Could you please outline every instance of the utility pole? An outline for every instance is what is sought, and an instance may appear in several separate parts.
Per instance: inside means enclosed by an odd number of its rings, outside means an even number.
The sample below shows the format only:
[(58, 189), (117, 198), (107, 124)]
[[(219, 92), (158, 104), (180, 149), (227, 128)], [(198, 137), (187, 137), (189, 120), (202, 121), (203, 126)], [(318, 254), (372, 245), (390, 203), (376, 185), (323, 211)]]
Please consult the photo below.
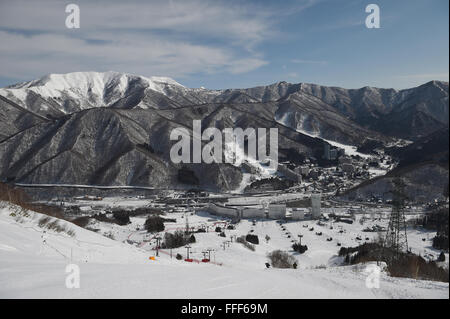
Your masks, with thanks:
[(186, 234), (189, 234), (189, 226), (188, 215), (186, 215), (186, 220), (185, 218), (186, 222)]
[(269, 201), (267, 200), (262, 200), (262, 204), (264, 211), (264, 216), (267, 220), (269, 216)]
[(195, 212), (197, 207), (197, 198), (195, 197), (193, 201), (193, 212)]

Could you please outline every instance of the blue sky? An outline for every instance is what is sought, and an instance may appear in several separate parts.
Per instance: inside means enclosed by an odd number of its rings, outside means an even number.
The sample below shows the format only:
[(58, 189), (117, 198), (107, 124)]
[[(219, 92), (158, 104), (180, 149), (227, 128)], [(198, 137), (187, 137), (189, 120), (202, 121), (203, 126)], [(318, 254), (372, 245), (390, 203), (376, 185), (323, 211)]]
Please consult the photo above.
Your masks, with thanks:
[[(368, 86), (403, 88), (413, 87), (431, 80), (449, 80), (449, 0), (409, 0), (363, 1), (357, 0), (211, 1), (200, 0), (164, 1), (54, 1), (50, 0), (16, 1), (1, 0), (0, 5), (0, 86), (38, 78), (49, 73), (63, 73), (77, 71), (116, 71), (148, 76), (170, 76), (187, 87), (226, 88), (249, 87), (283, 81), (295, 83), (304, 82), (349, 88)], [(67, 29), (65, 25), (65, 6), (70, 3), (78, 4), (81, 11), (81, 29)], [(367, 29), (365, 7), (371, 3), (378, 4), (381, 12), (381, 29)]]

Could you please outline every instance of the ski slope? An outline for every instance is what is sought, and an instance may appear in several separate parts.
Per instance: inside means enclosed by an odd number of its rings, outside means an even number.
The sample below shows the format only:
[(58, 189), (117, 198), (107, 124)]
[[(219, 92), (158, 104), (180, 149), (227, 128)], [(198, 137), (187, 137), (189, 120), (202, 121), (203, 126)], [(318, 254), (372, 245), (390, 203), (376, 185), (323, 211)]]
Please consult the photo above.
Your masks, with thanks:
[(345, 150), (345, 154), (352, 156), (359, 156), (363, 158), (368, 158), (372, 156), (362, 153), (357, 151), (357, 147), (355, 146), (343, 144), (338, 142), (323, 138), (320, 132), (309, 132), (303, 129), (303, 126), (297, 127), (291, 127), (286, 119), (291, 115), (289, 113), (285, 113), (281, 118), (275, 118), (275, 121), (284, 126), (289, 127), (293, 129), (297, 132), (314, 138), (319, 138), (333, 146), (340, 148)]
[[(316, 240), (315, 235), (309, 232), (303, 237), (311, 249), (304, 255), (298, 257), (300, 269), (268, 269), (264, 267), (266, 252), (275, 249), (287, 249), (290, 243), (275, 221), (258, 222), (254, 227), (250, 221), (242, 222), (234, 233), (245, 233), (251, 229), (259, 235), (268, 233), (271, 239), (267, 244), (260, 235), (260, 244), (253, 253), (240, 244), (233, 242), (224, 250), (220, 250), (220, 245), (234, 232), (226, 230), (227, 238), (220, 237), (214, 232), (195, 234), (197, 241), (192, 247), (192, 258), (201, 258), (201, 251), (208, 247), (215, 249), (215, 261), (223, 265), (183, 262), (162, 253), (152, 261), (149, 256), (156, 256), (151, 243), (140, 244), (136, 246), (123, 243), (126, 238), (139, 242), (146, 234), (133, 228), (142, 223), (143, 218), (132, 218), (132, 223), (120, 233), (118, 229), (100, 225), (101, 230), (97, 233), (83, 229), (65, 221), (56, 221), (67, 230), (59, 233), (40, 227), (38, 222), (45, 216), (32, 212), (20, 212), (14, 207), (4, 205), (0, 210), (0, 298), (448, 298), (448, 283), (432, 282), (388, 277), (385, 273), (381, 273), (379, 289), (367, 289), (365, 283), (367, 276), (363, 267), (333, 266), (334, 258), (330, 258), (336, 250), (334, 245), (322, 240)], [(213, 226), (218, 222), (207, 215), (192, 216), (180, 213), (175, 224), (166, 223), (168, 232), (185, 226), (185, 218), (189, 217), (189, 225), (193, 227), (203, 224)], [(68, 263), (80, 266), (80, 288), (68, 289), (65, 284), (67, 274), (65, 270)], [(112, 240), (101, 235), (106, 230), (114, 233), (116, 240)], [(294, 234), (299, 225), (293, 224), (285, 227)], [(184, 257), (186, 249), (180, 248)], [(326, 264), (326, 268), (316, 266)]]

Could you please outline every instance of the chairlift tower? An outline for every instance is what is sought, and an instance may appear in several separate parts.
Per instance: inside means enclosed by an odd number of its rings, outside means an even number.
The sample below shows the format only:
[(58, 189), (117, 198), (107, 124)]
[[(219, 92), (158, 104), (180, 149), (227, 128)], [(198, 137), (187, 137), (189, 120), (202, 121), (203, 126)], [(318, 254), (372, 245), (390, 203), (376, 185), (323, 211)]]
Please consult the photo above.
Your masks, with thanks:
[(155, 238), (157, 242), (156, 247), (156, 256), (160, 257), (159, 256), (159, 251), (160, 247), (161, 237), (159, 237), (159, 236)]
[(215, 250), (213, 249), (210, 248), (206, 249), (206, 250), (208, 254), (208, 259), (211, 260), (211, 252)]
[(191, 246), (190, 245), (186, 245), (185, 247), (187, 250), (187, 258), (185, 259), (190, 259), (190, 252)]

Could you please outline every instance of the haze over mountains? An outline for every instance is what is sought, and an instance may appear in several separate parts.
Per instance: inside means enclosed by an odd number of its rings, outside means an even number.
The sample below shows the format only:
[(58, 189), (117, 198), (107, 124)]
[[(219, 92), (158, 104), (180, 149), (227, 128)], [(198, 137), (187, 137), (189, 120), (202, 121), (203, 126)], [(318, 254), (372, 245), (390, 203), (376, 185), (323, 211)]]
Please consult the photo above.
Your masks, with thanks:
[(435, 81), (407, 90), (382, 89), (367, 87), (349, 90), (312, 84), (279, 82), (271, 85), (245, 89), (212, 90), (187, 88), (169, 78), (153, 77), (149, 78), (114, 72), (78, 72), (66, 74), (51, 74), (40, 79), (0, 89), (0, 180), (24, 183), (48, 183), (151, 186), (161, 188), (193, 185), (218, 190), (233, 190), (240, 186), (244, 169), (228, 164), (198, 164), (176, 165), (170, 161), (169, 151), (174, 142), (169, 139), (171, 130), (179, 126), (191, 129), (193, 119), (202, 120), (203, 129), (212, 126), (222, 129), (226, 127), (277, 127), (279, 131), (279, 146), (281, 158), (293, 152), (314, 156), (323, 149), (324, 139), (357, 146), (374, 139), (389, 144), (400, 138), (414, 141), (448, 127), (448, 83)]

